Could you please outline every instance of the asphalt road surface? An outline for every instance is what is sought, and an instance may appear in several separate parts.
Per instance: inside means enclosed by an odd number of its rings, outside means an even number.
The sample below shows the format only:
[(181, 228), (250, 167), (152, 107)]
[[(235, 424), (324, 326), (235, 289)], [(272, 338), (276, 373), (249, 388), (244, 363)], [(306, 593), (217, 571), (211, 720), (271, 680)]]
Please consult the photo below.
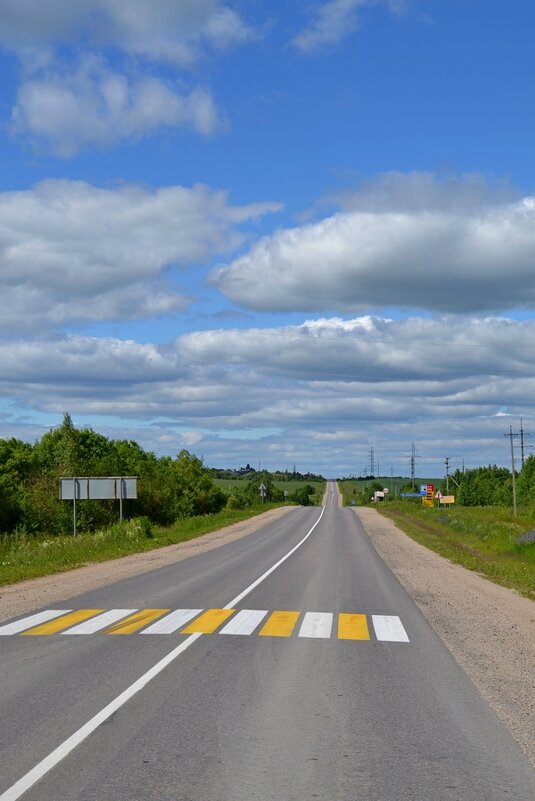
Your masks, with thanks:
[(0, 801), (150, 801), (447, 801), (531, 801), (535, 796), (535, 782), (527, 760), (374, 549), (354, 513), (338, 507), (335, 485), (331, 484), (324, 508), (298, 508), (252, 535), (214, 550), (84, 595), (0, 626)]

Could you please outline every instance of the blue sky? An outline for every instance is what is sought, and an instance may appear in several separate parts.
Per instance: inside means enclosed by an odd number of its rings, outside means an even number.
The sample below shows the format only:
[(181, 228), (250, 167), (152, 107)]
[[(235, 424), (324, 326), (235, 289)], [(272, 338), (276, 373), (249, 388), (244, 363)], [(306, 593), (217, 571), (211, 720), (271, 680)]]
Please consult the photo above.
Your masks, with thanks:
[(453, 466), (508, 462), (506, 431), (534, 428), (535, 265), (534, 54), (535, 7), (527, 0), (301, 0), (286, 3), (263, 0), (78, 0), (0, 0), (0, 436), (33, 440), (60, 421), (63, 413), (110, 436), (134, 438), (151, 451), (174, 454), (184, 446), (215, 466), (259, 463), (272, 469), (296, 466), (334, 476), (363, 473), (372, 447), (384, 473), (407, 473), (412, 441), (417, 445), (419, 473), (440, 476), (446, 455)]

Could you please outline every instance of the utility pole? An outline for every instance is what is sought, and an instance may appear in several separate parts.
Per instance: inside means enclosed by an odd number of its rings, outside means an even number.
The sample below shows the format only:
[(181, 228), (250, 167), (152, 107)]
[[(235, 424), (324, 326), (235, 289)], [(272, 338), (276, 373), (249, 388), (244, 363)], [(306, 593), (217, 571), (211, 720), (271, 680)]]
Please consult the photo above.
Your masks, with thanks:
[(416, 449), (414, 441), (412, 444), (410, 461), (411, 479), (412, 488), (414, 489), (415, 485), (415, 478), (416, 456)]
[(446, 492), (449, 496), (449, 465), (450, 457), (446, 457), (445, 460), (445, 467), (446, 487)]
[(517, 515), (516, 481), (515, 468), (515, 463), (514, 446), (513, 441), (514, 437), (519, 436), (518, 434), (514, 434), (512, 430), (512, 426), (511, 425), (509, 433), (504, 436), (509, 436), (510, 440), (511, 455), (512, 465), (512, 478), (513, 500), (513, 516), (516, 517)]

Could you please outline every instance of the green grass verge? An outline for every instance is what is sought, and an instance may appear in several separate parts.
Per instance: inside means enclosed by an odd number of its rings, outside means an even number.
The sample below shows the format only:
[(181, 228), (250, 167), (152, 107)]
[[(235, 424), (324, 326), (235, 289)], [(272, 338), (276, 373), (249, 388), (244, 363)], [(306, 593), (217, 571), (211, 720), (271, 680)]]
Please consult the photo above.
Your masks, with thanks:
[(284, 505), (267, 503), (263, 506), (244, 510), (224, 510), (219, 513), (180, 520), (170, 527), (151, 527), (144, 518), (127, 521), (93, 533), (82, 533), (75, 537), (68, 535), (56, 536), (17, 534), (0, 537), (0, 586), (28, 579), (66, 571), (78, 567), (117, 558), (131, 554), (149, 551), (168, 545), (193, 539), (207, 533), (256, 516), (266, 511)]
[(379, 512), (390, 519), (414, 540), (454, 562), (481, 574), (502, 586), (514, 589), (527, 597), (535, 600), (535, 543), (517, 543), (521, 536), (534, 528), (535, 518), (524, 513), (513, 519), (511, 510), (499, 507), (475, 507), (427, 508), (400, 501), (376, 506)]

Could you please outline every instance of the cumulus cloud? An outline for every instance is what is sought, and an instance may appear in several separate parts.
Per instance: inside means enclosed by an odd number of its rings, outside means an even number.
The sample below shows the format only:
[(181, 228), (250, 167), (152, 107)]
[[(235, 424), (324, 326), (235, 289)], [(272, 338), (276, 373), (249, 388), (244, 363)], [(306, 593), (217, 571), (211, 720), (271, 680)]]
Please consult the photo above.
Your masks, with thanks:
[[(475, 178), (445, 182), (412, 176), (400, 176), (344, 198), (346, 209), (316, 222), (291, 229), (284, 229), (260, 240), (245, 254), (213, 272), (211, 281), (232, 300), (249, 309), (285, 311), (337, 310), (343, 313), (395, 306), (444, 312), (485, 312), (535, 307), (535, 197), (513, 199), (514, 191), (510, 186), (487, 187)], [(387, 191), (395, 183), (396, 193)]]
[(175, 69), (177, 79), (181, 70), (191, 70), (204, 54), (228, 50), (255, 37), (254, 30), (223, 0), (114, 0), (82, 0), (66, 4), (59, 0), (0, 0), (0, 45), (16, 52), (21, 61), (23, 75), (11, 116), (11, 133), (22, 136), (62, 157), (68, 157), (89, 146), (106, 147), (128, 140), (149, 136), (165, 128), (188, 128), (202, 135), (211, 135), (226, 128), (227, 123), (207, 88), (199, 85), (181, 86), (154, 73), (162, 64)]
[[(466, 456), (474, 442), (474, 464), (487, 460), (502, 462), (508, 457), (503, 429), (523, 415), (528, 431), (535, 385), (531, 358), (535, 345), (535, 323), (500, 318), (470, 319), (456, 318), (391, 320), (367, 316), (353, 319), (321, 318), (285, 328), (207, 331), (184, 335), (167, 345), (106, 338), (65, 336), (28, 341), (0, 342), (0, 393), (21, 407), (59, 416), (67, 408), (76, 419), (102, 416), (104, 421), (120, 417), (136, 439), (163, 453), (189, 446), (216, 465), (240, 464), (260, 457), (278, 468), (294, 461), (333, 474), (361, 471), (371, 445), (386, 465), (394, 463), (398, 472), (408, 460), (411, 441), (416, 440), (421, 460), (456, 456), (455, 447)], [(9, 422), (0, 420), (0, 435)]]
[(358, 12), (362, 7), (370, 4), (370, 0), (331, 0), (316, 8), (315, 15), (307, 26), (294, 38), (293, 43), (296, 48), (304, 52), (309, 52), (325, 46), (335, 44), (358, 28), (359, 24)]
[(69, 321), (133, 319), (163, 314), (183, 309), (187, 300), (165, 274), (169, 267), (185, 267), (205, 262), (216, 254), (230, 251), (241, 242), (240, 224), (279, 208), (278, 204), (231, 205), (226, 194), (201, 185), (190, 188), (171, 186), (152, 190), (136, 185), (122, 185), (115, 188), (99, 188), (84, 182), (48, 180), (30, 190), (0, 193), (0, 331), (6, 334), (60, 326)]
[(20, 85), (11, 118), (11, 132), (25, 136), (46, 147), (59, 156), (69, 157), (88, 146), (107, 147), (127, 139), (135, 139), (152, 134), (163, 128), (188, 128), (209, 136), (225, 126), (225, 121), (219, 113), (209, 91), (197, 88), (184, 95), (160, 79), (152, 77), (130, 78), (106, 68), (100, 59), (85, 58), (75, 71), (65, 70), (60, 71), (46, 70), (42, 76), (28, 78)]
[(386, 5), (393, 12), (400, 12), (405, 9), (406, 3), (402, 0), (330, 0), (316, 6), (310, 22), (293, 40), (293, 45), (303, 53), (310, 53), (337, 44), (360, 27), (360, 17), (359, 12), (364, 8), (380, 4)]
[(121, 0), (78, 0), (74, 3), (66, 3), (61, 0), (0, 0), (0, 44), (21, 51), (70, 43), (77, 38), (82, 45), (88, 44), (100, 47), (112, 46), (128, 53), (144, 56), (156, 60), (167, 60), (182, 66), (191, 66), (200, 56), (205, 48), (227, 49), (251, 39), (255, 33), (226, 2), (219, 0), (131, 0), (126, 3)]

